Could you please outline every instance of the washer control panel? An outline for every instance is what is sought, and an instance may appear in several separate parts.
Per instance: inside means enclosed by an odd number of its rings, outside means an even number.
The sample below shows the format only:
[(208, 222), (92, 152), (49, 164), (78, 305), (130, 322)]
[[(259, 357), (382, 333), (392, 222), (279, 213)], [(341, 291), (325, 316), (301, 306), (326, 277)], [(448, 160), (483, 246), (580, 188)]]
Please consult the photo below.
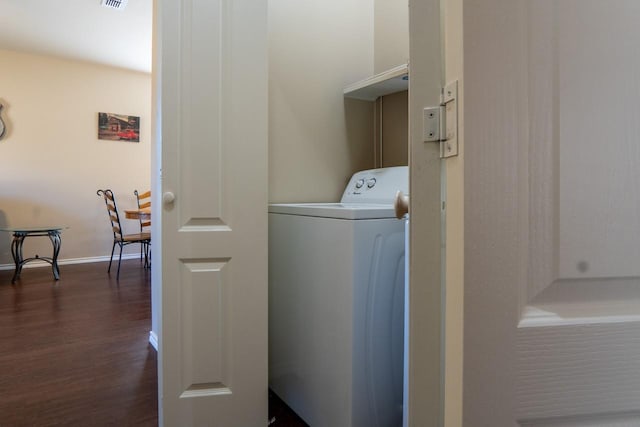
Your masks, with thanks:
[(342, 196), (341, 203), (358, 203), (381, 204), (393, 204), (396, 192), (399, 190), (408, 195), (408, 166), (401, 166), (399, 167), (393, 167), (368, 170), (357, 172), (352, 176)]

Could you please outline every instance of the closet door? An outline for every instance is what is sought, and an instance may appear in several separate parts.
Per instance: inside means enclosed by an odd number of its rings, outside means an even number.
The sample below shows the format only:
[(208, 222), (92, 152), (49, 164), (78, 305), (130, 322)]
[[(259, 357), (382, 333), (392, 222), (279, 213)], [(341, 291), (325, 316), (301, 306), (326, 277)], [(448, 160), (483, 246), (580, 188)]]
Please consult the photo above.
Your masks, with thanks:
[(490, 0), (481, 2), (464, 1), (465, 157), (465, 219), (464, 426), (640, 426), (640, 109), (640, 4), (633, 0)]
[(159, 332), (160, 420), (163, 426), (265, 426), (267, 422), (267, 51), (266, 2), (259, 0), (156, 0), (156, 103), (161, 104), (159, 118), (161, 149), (161, 189), (153, 206), (154, 226), (160, 220), (162, 228), (153, 230), (153, 249), (161, 248), (160, 256), (154, 252), (154, 283), (161, 282), (161, 327)]

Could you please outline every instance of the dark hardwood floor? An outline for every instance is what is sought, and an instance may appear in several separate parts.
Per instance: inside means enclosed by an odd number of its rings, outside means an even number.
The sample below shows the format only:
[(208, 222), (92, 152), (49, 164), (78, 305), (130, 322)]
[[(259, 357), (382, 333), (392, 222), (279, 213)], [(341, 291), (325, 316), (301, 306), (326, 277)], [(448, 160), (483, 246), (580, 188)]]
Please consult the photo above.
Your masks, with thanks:
[[(150, 271), (142, 268), (138, 260), (123, 261), (119, 283), (115, 279), (115, 269), (109, 277), (106, 263), (83, 264), (60, 266), (61, 278), (56, 283), (49, 267), (23, 269), (20, 281), (10, 284), (13, 271), (0, 271), (0, 427), (81, 426), (157, 426), (157, 365), (156, 352), (148, 343), (151, 314)], [(269, 413), (270, 427), (303, 427), (308, 426), (275, 395), (269, 392)]]
[(12, 271), (0, 271), (0, 426), (157, 426), (157, 405), (156, 352), (148, 343), (150, 325), (150, 271), (142, 268), (138, 260), (123, 261), (119, 284), (115, 279), (115, 271), (108, 277), (105, 263), (60, 266), (61, 276), (58, 282), (54, 281), (50, 268), (25, 268), (18, 283), (11, 285)]

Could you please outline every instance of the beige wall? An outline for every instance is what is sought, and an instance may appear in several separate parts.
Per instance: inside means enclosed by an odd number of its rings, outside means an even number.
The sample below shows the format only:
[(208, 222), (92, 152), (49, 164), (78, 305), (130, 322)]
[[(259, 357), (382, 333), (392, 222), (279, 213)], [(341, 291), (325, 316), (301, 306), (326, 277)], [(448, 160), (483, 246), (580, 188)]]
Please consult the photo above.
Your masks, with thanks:
[[(409, 53), (408, 24), (408, 3), (389, 0), (331, 0), (319, 3), (290, 0), (274, 0), (269, 3), (269, 72), (269, 124), (270, 176), (269, 180), (270, 202), (333, 201), (338, 200), (352, 172), (374, 167), (374, 103), (344, 99), (342, 92), (344, 86), (408, 61)], [(398, 136), (404, 146), (397, 154), (394, 145), (386, 148), (386, 155), (396, 164), (406, 163), (406, 120), (403, 131)], [(406, 106), (397, 113), (406, 115)]]
[(374, 17), (374, 43), (375, 47), (374, 60), (374, 73), (377, 74), (397, 66), (408, 62), (409, 56), (409, 23), (408, 0), (375, 0)]
[[(61, 259), (70, 259), (110, 255), (112, 236), (104, 203), (96, 194), (98, 188), (110, 188), (115, 192), (120, 209), (135, 207), (133, 189), (148, 189), (150, 185), (151, 78), (149, 74), (43, 56), (0, 50), (0, 101), (4, 106), (2, 116), (9, 129), (0, 143), (0, 226), (64, 224), (70, 229), (63, 231)], [(99, 111), (141, 116), (140, 143), (97, 140), (97, 115)], [(51, 244), (45, 237), (25, 240), (25, 255), (36, 253), (44, 256), (51, 253)], [(1, 233), (0, 238), (0, 264), (11, 263), (8, 233)], [(127, 219), (127, 229), (134, 232), (137, 224)]]
[(401, 166), (408, 165), (408, 91), (403, 91), (382, 97), (382, 115), (381, 120), (382, 124), (381, 135), (382, 145), (381, 149), (382, 153), (382, 167)]
[(269, 5), (269, 202), (337, 201), (353, 172), (373, 167), (373, 134), (372, 125), (373, 103), (343, 99), (343, 87), (373, 74), (373, 3), (369, 0), (330, 0), (319, 2), (292, 0), (272, 0)]
[[(409, 58), (409, 14), (407, 1), (389, 0), (374, 0), (374, 74), (378, 74), (387, 70), (408, 62)], [(408, 165), (408, 92), (405, 91), (385, 96), (378, 100), (375, 126), (376, 132), (376, 167), (382, 167), (402, 165)]]

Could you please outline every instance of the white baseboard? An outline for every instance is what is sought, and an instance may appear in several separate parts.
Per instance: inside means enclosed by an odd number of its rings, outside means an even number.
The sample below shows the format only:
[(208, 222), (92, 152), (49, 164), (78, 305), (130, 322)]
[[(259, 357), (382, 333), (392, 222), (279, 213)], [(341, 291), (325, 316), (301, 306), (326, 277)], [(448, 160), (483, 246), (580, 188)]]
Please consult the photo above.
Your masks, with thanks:
[(158, 351), (158, 338), (157, 334), (154, 331), (150, 331), (149, 334), (149, 343), (153, 346), (156, 351)]
[[(96, 257), (72, 258), (62, 259), (58, 259), (58, 265), (65, 265), (89, 263), (103, 262), (107, 262), (110, 260), (110, 256), (98, 256)], [(44, 261), (34, 261), (24, 264), (23, 268), (28, 268), (51, 267), (51, 265)], [(122, 260), (139, 259), (140, 255), (139, 253), (134, 253), (130, 254), (122, 254)], [(0, 264), (0, 270), (11, 270), (15, 269), (15, 264)], [(118, 259), (117, 255), (114, 255), (114, 262), (117, 263)]]

